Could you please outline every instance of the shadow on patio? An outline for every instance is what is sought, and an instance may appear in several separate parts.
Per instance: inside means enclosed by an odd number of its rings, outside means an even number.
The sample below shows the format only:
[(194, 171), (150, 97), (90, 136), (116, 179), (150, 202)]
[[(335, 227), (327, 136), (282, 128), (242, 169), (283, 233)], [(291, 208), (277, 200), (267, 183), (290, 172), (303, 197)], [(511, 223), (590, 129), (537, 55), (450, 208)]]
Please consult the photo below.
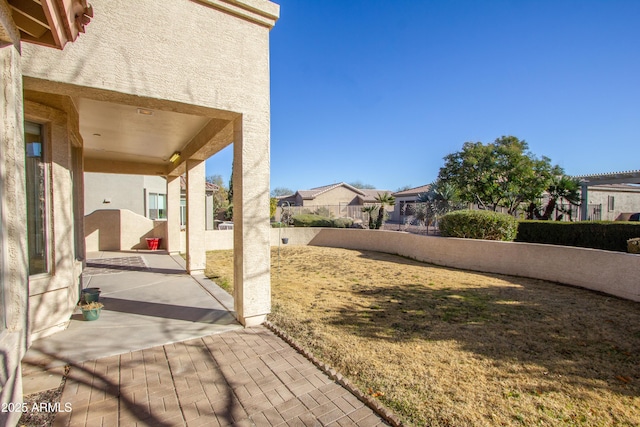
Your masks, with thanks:
[[(165, 255), (137, 253), (125, 253), (129, 260), (118, 260), (115, 265), (139, 265), (132, 270), (119, 268), (86, 275), (85, 286), (102, 288), (101, 301), (105, 306), (99, 321), (89, 322), (78, 320), (75, 314), (66, 330), (34, 342), (23, 361), (23, 375), (25, 394), (31, 393), (56, 387), (60, 384), (64, 366), (70, 367), (60, 400), (60, 410), (56, 415), (53, 426), (118, 425), (179, 426), (190, 425), (272, 425), (286, 423), (297, 425), (348, 425), (371, 426), (386, 425), (379, 416), (264, 326), (243, 329), (227, 309), (232, 304), (217, 286), (200, 277), (195, 279), (182, 270), (182, 274), (154, 272), (180, 270), (182, 260)], [(113, 254), (108, 254), (109, 261), (102, 264), (101, 269), (112, 263)], [(140, 257), (149, 270), (139, 267), (140, 261)], [(222, 303), (213, 297), (219, 292)]]

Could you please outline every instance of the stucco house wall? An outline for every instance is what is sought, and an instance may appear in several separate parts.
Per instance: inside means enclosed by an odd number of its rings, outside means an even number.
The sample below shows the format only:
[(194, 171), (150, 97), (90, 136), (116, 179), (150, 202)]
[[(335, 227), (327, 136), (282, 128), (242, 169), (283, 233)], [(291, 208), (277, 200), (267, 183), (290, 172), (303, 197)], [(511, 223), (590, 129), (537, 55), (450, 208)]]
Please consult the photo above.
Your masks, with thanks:
[(340, 205), (351, 205), (358, 204), (358, 193), (344, 187), (337, 187), (317, 196), (312, 200), (303, 200), (303, 206), (317, 206)]
[(47, 244), (48, 272), (30, 276), (29, 281), (29, 305), (30, 333), (32, 339), (48, 335), (66, 327), (70, 315), (78, 300), (81, 283), (82, 261), (84, 257), (84, 249), (75, 237), (82, 229), (82, 217), (76, 218), (78, 212), (74, 207), (78, 202), (76, 192), (82, 192), (82, 172), (79, 165), (73, 161), (72, 150), (81, 149), (76, 110), (68, 99), (55, 95), (42, 96), (26, 92), (25, 97), (25, 119), (43, 124), (46, 180), (45, 207), (45, 229)]
[[(66, 325), (78, 299), (84, 254), (84, 171), (156, 174), (167, 176), (167, 195), (174, 208), (167, 235), (179, 234), (179, 190), (175, 178), (187, 173), (188, 195), (193, 200), (187, 232), (188, 270), (193, 273), (204, 268), (204, 160), (233, 142), (234, 160), (236, 278), (235, 310), (239, 320), (246, 325), (260, 324), (270, 310), (269, 251), (269, 125), (270, 121), (269, 66), (269, 33), (279, 15), (279, 5), (263, 0), (92, 0), (93, 18), (77, 41), (78, 24), (70, 10), (57, 10), (63, 17), (71, 17), (65, 28), (45, 27), (57, 36), (70, 32), (52, 45), (24, 44), (7, 0), (0, 0), (0, 126), (0, 218), (1, 222), (0, 277), (2, 309), (0, 319), (0, 352), (3, 363), (0, 371), (1, 403), (21, 402), (20, 362), (31, 340), (42, 337)], [(81, 134), (82, 110), (96, 104), (116, 106), (121, 112), (144, 108), (192, 117), (206, 125), (185, 144), (179, 162), (153, 161), (151, 149), (145, 160), (122, 160), (128, 149), (105, 149), (91, 157), (87, 155), (87, 140), (113, 130), (105, 118), (104, 128), (93, 134)], [(51, 267), (43, 273), (29, 276), (27, 230), (24, 120), (39, 123), (45, 150), (37, 170), (44, 172), (44, 234), (47, 244), (46, 257)], [(32, 9), (43, 7), (64, 8), (81, 4), (79, 2), (32, 2)], [(16, 425), (20, 414), (0, 412), (0, 425)]]
[[(140, 215), (145, 215), (144, 193), (145, 185), (145, 175), (116, 174), (96, 173), (85, 172), (84, 176), (85, 182), (85, 203), (84, 210), (87, 215), (97, 210), (104, 209), (127, 209)], [(166, 181), (160, 177), (156, 178), (163, 181), (165, 188), (164, 192), (166, 193)]]
[[(626, 185), (622, 183), (617, 185), (605, 185), (589, 187), (588, 196), (590, 205), (597, 204), (601, 205), (601, 220), (615, 220), (623, 213), (633, 213), (640, 212), (640, 186)], [(609, 203), (611, 196), (613, 199), (613, 209), (609, 209)]]
[[(95, 13), (90, 30), (74, 44), (61, 51), (49, 50), (33, 45), (23, 45), (22, 59), (25, 88), (31, 91), (89, 98), (100, 101), (131, 103), (132, 97), (149, 107), (181, 109), (184, 113), (208, 115), (234, 121), (232, 132), (220, 139), (219, 147), (211, 147), (210, 155), (234, 141), (234, 189), (238, 200), (247, 202), (235, 205), (236, 223), (236, 247), (244, 248), (243, 262), (238, 265), (252, 298), (245, 298), (245, 290), (241, 285), (235, 300), (244, 301), (238, 311), (240, 317), (264, 316), (270, 311), (268, 194), (269, 184), (269, 30), (278, 12), (277, 5), (261, 0), (242, 0), (244, 13), (249, 19), (221, 11), (218, 1), (154, 0), (117, 1), (97, 0), (92, 2)], [(189, 263), (204, 268), (204, 255), (195, 258), (191, 257)], [(197, 233), (191, 236), (192, 246), (199, 240)]]
[(147, 249), (146, 238), (160, 238), (160, 249), (166, 249), (167, 227), (167, 222), (162, 220), (154, 221), (125, 209), (115, 209), (111, 210), (98, 210), (93, 212), (85, 217), (85, 236), (87, 253), (102, 251), (113, 251)]
[[(0, 45), (0, 80), (3, 86), (0, 95), (0, 168), (0, 287), (2, 310), (0, 314), (0, 353), (2, 357), (2, 369), (0, 369), (0, 403), (22, 402), (21, 360), (28, 347), (28, 262), (25, 248), (27, 243), (26, 216), (26, 196), (24, 191), (25, 173), (25, 159), (23, 117), (23, 97), (18, 29), (11, 22), (9, 7), (0, 0), (0, 41), (8, 41), (5, 45)], [(19, 421), (20, 413), (0, 412), (0, 425), (14, 425)]]
[(429, 184), (409, 189), (393, 193), (392, 195), (395, 197), (396, 202), (393, 208), (393, 211), (390, 216), (390, 219), (395, 222), (399, 222), (404, 219), (403, 214), (401, 211), (403, 208), (405, 203), (414, 203), (417, 201), (420, 194), (428, 192), (431, 186)]

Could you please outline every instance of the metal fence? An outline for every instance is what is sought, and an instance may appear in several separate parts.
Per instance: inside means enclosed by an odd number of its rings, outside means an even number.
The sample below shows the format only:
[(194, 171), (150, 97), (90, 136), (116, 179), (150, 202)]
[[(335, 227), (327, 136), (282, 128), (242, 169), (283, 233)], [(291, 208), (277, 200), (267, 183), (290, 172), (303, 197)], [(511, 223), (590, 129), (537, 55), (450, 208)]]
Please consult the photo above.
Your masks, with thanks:
[(365, 223), (369, 218), (369, 214), (362, 210), (363, 206), (359, 205), (334, 205), (312, 206), (288, 206), (284, 205), (277, 208), (274, 216), (276, 222), (280, 222), (284, 216), (292, 216), (302, 214), (314, 214), (330, 218), (350, 218), (354, 220), (361, 220)]
[[(403, 202), (397, 206), (395, 214), (393, 206), (386, 208), (387, 216), (384, 229), (418, 232), (424, 234), (432, 232), (437, 232), (439, 215), (431, 212), (426, 217), (417, 213), (425, 203)], [(363, 205), (334, 205), (312, 206), (285, 206), (278, 206), (274, 218), (277, 223), (291, 216), (302, 214), (315, 214), (330, 218), (349, 218), (367, 223), (369, 219), (369, 213), (363, 211)], [(588, 218), (581, 218), (580, 206), (567, 204), (558, 204), (552, 216), (552, 220), (571, 221), (589, 220), (593, 221), (602, 220), (602, 204), (588, 204)], [(513, 215), (519, 218), (526, 218), (526, 210), (519, 210)], [(507, 208), (498, 208), (500, 212), (507, 213)], [(471, 206), (470, 209), (477, 209), (477, 206)], [(377, 216), (377, 211), (374, 211), (373, 215)]]

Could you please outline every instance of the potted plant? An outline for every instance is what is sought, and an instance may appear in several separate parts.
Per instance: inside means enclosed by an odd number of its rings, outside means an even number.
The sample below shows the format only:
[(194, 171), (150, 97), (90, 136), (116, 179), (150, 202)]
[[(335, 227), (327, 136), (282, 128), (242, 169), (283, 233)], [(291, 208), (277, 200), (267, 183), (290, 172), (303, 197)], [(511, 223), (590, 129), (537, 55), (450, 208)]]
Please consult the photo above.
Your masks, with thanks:
[(105, 306), (101, 303), (97, 302), (91, 302), (89, 303), (81, 304), (80, 307), (81, 308), (84, 320), (89, 321), (93, 321), (98, 319), (100, 315), (101, 309)]
[(91, 287), (93, 288), (88, 288), (82, 289), (81, 294), (81, 302), (84, 303), (98, 302), (99, 300), (99, 296), (101, 292), (100, 288), (99, 288)]

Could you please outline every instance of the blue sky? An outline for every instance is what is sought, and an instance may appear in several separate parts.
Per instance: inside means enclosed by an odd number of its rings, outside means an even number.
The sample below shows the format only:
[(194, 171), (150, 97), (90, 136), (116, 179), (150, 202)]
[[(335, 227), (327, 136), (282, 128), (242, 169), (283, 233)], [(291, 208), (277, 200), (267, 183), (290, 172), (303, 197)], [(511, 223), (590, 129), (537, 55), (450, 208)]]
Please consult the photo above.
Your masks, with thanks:
[[(305, 189), (342, 181), (359, 181), (389, 190), (432, 182), (437, 176), (445, 155), (460, 150), (465, 141), (491, 142), (502, 135), (513, 135), (528, 142), (533, 154), (547, 156), (571, 175), (640, 169), (640, 0), (541, 0), (275, 0), (281, 7), (281, 16), (271, 34), (271, 188)], [(229, 177), (232, 154), (228, 148), (208, 161), (206, 173)]]

